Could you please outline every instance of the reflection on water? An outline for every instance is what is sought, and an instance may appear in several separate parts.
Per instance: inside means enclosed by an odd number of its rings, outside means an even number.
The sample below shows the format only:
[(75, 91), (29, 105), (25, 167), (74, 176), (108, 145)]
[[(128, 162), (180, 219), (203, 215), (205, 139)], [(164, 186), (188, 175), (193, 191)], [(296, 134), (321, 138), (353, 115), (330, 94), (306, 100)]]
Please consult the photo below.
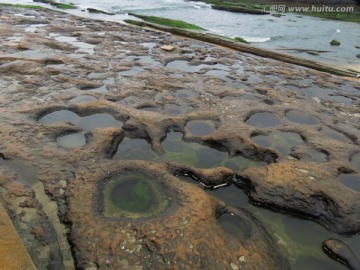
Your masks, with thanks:
[(281, 119), (275, 114), (268, 112), (262, 112), (260, 113), (256, 113), (250, 116), (245, 122), (250, 125), (252, 126), (259, 127), (269, 127), (276, 126), (281, 124)]
[(255, 143), (260, 145), (264, 147), (272, 147), (279, 151), (281, 153), (285, 155), (286, 155), (290, 154), (294, 147), (304, 143), (304, 142), (300, 135), (296, 133), (290, 132), (273, 131), (268, 135), (256, 135), (252, 137), (252, 139)]
[(319, 123), (319, 119), (316, 117), (311, 115), (311, 114), (305, 112), (295, 111), (297, 110), (293, 110), (286, 113), (286, 115), (287, 119), (293, 122), (304, 124), (312, 125), (317, 124)]
[(218, 166), (224, 166), (233, 170), (234, 171), (239, 171), (247, 167), (260, 166), (264, 165), (265, 163), (258, 160), (251, 160), (241, 156), (230, 157), (224, 149), (222, 151), (212, 147), (193, 142), (186, 142), (182, 140), (183, 134), (180, 132), (169, 132), (166, 137), (162, 142), (162, 147), (164, 148), (165, 152), (162, 157), (163, 160), (169, 160), (189, 165), (194, 167), (205, 168), (212, 168)]
[(192, 135), (195, 136), (204, 136), (208, 135), (214, 131), (215, 131), (215, 128), (212, 122), (213, 121), (206, 121), (192, 120), (194, 121), (190, 121), (186, 124), (185, 129), (187, 131)]
[(75, 113), (67, 110), (58, 110), (60, 111), (55, 111), (45, 115), (40, 118), (38, 122), (45, 124), (50, 124), (58, 122), (69, 122), (75, 125), (77, 125), (85, 129), (90, 130), (97, 128), (114, 127), (121, 128), (123, 124), (121, 121), (115, 119), (112, 115), (105, 113), (98, 113), (81, 117)]
[(116, 152), (113, 158), (115, 159), (126, 160), (143, 160), (154, 161), (158, 159), (158, 157), (156, 153), (152, 150), (150, 143), (149, 143), (144, 139), (131, 138), (125, 137), (121, 142), (118, 147)]

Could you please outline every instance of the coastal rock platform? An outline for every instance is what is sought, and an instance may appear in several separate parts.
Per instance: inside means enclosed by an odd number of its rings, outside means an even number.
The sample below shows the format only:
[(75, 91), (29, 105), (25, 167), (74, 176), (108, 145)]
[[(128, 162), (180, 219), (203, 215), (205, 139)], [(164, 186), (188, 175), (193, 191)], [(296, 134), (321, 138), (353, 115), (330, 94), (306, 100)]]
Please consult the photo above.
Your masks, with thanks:
[[(255, 215), (248, 210), (230, 205), (205, 191), (236, 184), (240, 196), (245, 191), (252, 204), (314, 220), (335, 234), (352, 236), (359, 233), (360, 203), (360, 90), (359, 81), (230, 50), (210, 44), (113, 22), (90, 20), (51, 10), (18, 9), (3, 7), (0, 11), (0, 192), (2, 200), (37, 269), (75, 269), (289, 269), (295, 259), (272, 231)], [(161, 48), (167, 45), (175, 49), (166, 51)]]

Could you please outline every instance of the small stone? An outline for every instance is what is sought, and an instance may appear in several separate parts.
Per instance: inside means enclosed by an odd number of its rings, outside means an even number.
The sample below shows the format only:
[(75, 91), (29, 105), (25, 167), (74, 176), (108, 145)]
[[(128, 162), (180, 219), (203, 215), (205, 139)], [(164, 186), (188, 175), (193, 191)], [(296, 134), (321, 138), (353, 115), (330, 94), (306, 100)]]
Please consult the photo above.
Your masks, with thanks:
[(310, 172), (308, 171), (303, 169), (299, 169), (298, 171), (304, 174), (308, 174)]
[(162, 50), (170, 52), (171, 51), (175, 50), (175, 47), (170, 45), (165, 45), (161, 47)]
[(239, 259), (240, 262), (245, 262), (246, 260), (245, 261), (245, 256), (240, 256)]
[(233, 270), (238, 270), (238, 266), (233, 263), (230, 264), (230, 265)]

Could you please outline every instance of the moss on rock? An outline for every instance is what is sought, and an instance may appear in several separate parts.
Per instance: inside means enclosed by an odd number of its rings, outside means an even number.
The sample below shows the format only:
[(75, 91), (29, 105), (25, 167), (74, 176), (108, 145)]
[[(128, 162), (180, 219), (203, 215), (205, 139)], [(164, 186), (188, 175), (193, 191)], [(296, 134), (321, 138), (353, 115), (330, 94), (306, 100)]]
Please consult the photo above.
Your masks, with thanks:
[(335, 39), (333, 39), (330, 43), (331, 46), (340, 46), (341, 43), (339, 43), (341, 42)]

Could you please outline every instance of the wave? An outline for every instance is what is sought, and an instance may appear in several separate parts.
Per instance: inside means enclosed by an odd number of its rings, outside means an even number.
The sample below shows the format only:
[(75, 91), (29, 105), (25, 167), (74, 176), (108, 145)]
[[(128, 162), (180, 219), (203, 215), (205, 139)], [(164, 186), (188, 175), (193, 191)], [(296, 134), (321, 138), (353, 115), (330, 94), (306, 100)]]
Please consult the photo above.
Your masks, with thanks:
[(201, 8), (211, 8), (211, 5), (203, 2), (199, 2), (191, 1), (190, 2), (194, 8), (200, 9)]
[(247, 42), (254, 43), (261, 43), (270, 41), (273, 38), (269, 37), (243, 37)]

